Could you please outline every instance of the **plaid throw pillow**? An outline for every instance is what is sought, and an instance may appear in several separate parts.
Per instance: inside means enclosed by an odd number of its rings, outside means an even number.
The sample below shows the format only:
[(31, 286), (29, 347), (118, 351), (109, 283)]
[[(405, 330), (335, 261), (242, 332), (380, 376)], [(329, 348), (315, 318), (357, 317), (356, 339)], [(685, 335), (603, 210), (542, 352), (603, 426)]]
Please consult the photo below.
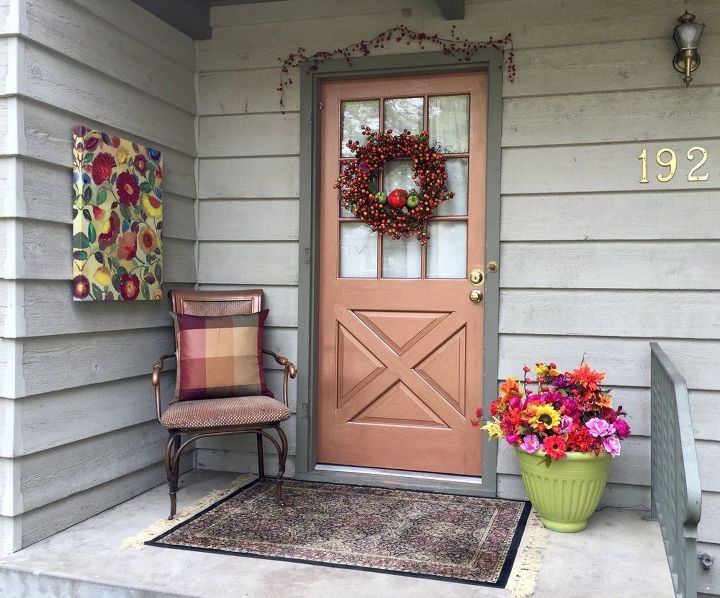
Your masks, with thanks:
[(266, 384), (262, 355), (262, 340), (264, 325), (268, 313), (267, 309), (251, 315), (215, 316), (198, 316), (173, 314), (176, 330), (178, 367), (177, 372), (176, 395), (179, 401), (188, 400), (260, 395), (273, 396)]

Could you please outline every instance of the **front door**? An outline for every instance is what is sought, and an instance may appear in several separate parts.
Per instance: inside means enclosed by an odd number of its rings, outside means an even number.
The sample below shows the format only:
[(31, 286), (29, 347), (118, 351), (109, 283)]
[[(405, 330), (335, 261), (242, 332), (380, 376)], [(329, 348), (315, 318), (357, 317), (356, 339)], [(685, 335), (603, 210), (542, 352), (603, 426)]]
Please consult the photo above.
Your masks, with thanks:
[[(318, 463), (466, 475), (481, 475), (480, 432), (468, 424), (482, 402), (483, 358), (483, 303), (470, 301), (470, 290), (483, 291), (482, 282), (471, 284), (468, 272), (483, 268), (485, 237), (485, 169), (487, 76), (483, 71), (462, 73), (328, 81), (323, 83), (321, 119), (318, 406), (316, 455)], [(343, 163), (353, 158), (345, 144), (349, 140), (363, 140), (361, 126), (396, 130), (429, 131), (430, 143), (447, 155), (446, 166), (454, 198), (442, 203), (428, 228), (429, 240), (425, 248), (416, 240), (380, 238), (364, 223), (339, 207), (338, 192), (333, 186)], [(379, 183), (385, 191), (413, 188), (410, 161), (388, 162)]]

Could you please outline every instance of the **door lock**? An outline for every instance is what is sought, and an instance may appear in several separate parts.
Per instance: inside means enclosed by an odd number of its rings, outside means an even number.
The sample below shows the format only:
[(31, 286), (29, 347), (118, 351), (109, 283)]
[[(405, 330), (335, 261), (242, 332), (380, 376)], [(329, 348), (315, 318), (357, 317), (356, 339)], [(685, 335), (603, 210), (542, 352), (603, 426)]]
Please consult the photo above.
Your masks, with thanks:
[(483, 298), (483, 293), (475, 289), (470, 292), (469, 297), (472, 302), (475, 303), (481, 302)]
[(482, 270), (478, 269), (475, 269), (470, 272), (468, 277), (470, 282), (473, 284), (478, 285), (482, 284), (484, 281), (484, 274)]

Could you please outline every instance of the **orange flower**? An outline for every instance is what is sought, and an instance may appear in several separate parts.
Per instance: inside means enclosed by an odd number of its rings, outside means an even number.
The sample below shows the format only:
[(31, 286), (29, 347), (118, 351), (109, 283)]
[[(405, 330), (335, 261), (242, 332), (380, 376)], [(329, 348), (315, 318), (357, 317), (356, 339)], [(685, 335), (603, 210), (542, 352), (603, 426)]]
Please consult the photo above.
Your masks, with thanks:
[(569, 374), (573, 381), (589, 391), (594, 391), (599, 389), (599, 385), (603, 380), (606, 374), (592, 370), (587, 364), (583, 364)]
[(501, 392), (505, 395), (514, 396), (521, 396), (521, 394), (518, 383), (517, 379), (513, 376), (509, 376), (506, 381), (502, 384), (500, 388)]

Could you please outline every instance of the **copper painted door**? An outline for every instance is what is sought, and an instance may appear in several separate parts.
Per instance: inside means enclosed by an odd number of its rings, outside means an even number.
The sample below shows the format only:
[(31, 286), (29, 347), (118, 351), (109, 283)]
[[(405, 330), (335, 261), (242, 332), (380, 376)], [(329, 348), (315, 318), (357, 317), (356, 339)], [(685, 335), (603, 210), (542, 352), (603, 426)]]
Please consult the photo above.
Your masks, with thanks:
[[(318, 463), (468, 475), (481, 475), (481, 445), (479, 431), (468, 424), (477, 406), (482, 405), (483, 303), (469, 300), (471, 289), (482, 291), (482, 285), (473, 285), (468, 279), (469, 271), (483, 268), (485, 217), (486, 78), (483, 72), (324, 82), (322, 92), (321, 126), (318, 416), (316, 450)], [(456, 196), (442, 204), (429, 227), (430, 240), (424, 249), (416, 239), (396, 241), (378, 237), (368, 226), (340, 208), (337, 191), (332, 187), (344, 162), (352, 158), (344, 144), (350, 139), (362, 141), (361, 126), (416, 132), (428, 129), (431, 143), (446, 153), (450, 187)], [(397, 160), (386, 165), (380, 184), (385, 191), (413, 188), (410, 161)]]

